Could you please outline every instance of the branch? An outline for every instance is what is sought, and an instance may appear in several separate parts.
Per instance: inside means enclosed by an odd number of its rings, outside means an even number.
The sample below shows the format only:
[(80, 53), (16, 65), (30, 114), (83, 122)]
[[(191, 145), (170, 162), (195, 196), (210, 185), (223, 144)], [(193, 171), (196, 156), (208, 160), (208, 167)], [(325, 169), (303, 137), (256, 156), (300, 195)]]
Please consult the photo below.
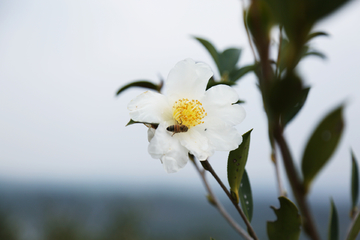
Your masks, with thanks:
[(203, 165), (205, 170), (209, 171), (219, 184), (224, 191), (235, 207), (239, 213), (246, 225), (248, 229), (249, 234), (256, 240), (258, 240), (258, 239), (250, 223), (246, 217), (242, 210), (238, 204), (232, 197), (230, 193), (226, 187), (213, 169), (209, 162), (206, 159), (205, 161), (201, 161), (202, 165)]
[(280, 78), (280, 59), (281, 55), (282, 41), (282, 28), (284, 27), (280, 26), (279, 29), (279, 39), (278, 54), (277, 58), (276, 67), (275, 76), (278, 78)]
[(275, 150), (276, 149), (273, 149), (271, 155), (271, 159), (274, 164), (276, 176), (277, 182), (278, 184), (279, 196), (285, 196), (286, 198), (287, 194), (286, 191), (283, 186), (281, 179), (279, 165)]
[(205, 177), (205, 171), (200, 170), (198, 166), (195, 161), (195, 160), (191, 159), (194, 164), (196, 169), (200, 175), (201, 178), (210, 197), (210, 199), (211, 203), (215, 205), (221, 214), (235, 230), (247, 240), (253, 240), (243, 228), (236, 223), (226, 211), (225, 208), (224, 208), (216, 197), (209, 185)]
[(281, 128), (278, 123), (274, 130), (274, 136), (277, 143), (280, 149), (283, 159), (284, 164), (289, 181), (295, 198), (298, 205), (303, 218), (303, 226), (305, 231), (311, 239), (316, 240), (321, 240), (317, 232), (313, 219), (311, 215), (304, 188), (302, 182), (299, 177), (295, 167), (294, 162), (289, 149), (286, 141), (283, 135)]

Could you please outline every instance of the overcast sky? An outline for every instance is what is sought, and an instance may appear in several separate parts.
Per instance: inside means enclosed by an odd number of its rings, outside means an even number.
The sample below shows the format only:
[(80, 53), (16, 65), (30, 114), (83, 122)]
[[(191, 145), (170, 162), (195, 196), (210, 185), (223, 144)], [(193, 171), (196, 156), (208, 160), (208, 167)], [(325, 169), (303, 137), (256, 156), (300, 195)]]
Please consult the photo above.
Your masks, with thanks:
[[(118, 88), (132, 80), (143, 79), (158, 81), (160, 75), (165, 78), (172, 67), (179, 61), (189, 57), (209, 64), (218, 77), (215, 66), (208, 54), (191, 36), (199, 36), (209, 39), (221, 50), (228, 47), (243, 47), (240, 65), (249, 64), (253, 61), (241, 20), (241, 3), (236, 0), (184, 0), (178, 1), (158, 0), (154, 1), (138, 0), (130, 1), (96, 0), (12, 1), (0, 1), (0, 180), (4, 182), (35, 183), (85, 184), (92, 185), (107, 183), (123, 187), (139, 186), (151, 188), (165, 186), (174, 186), (188, 188), (202, 185), (191, 163), (177, 174), (167, 174), (158, 160), (151, 158), (147, 151), (146, 127), (139, 125), (124, 128), (129, 119), (127, 103), (145, 90), (139, 89), (130, 90), (118, 97), (114, 97)], [(332, 17), (319, 24), (316, 29), (328, 32), (330, 37), (320, 37), (313, 41), (313, 46), (327, 55), (327, 60), (308, 58), (300, 65), (301, 75), (312, 88), (308, 101), (296, 120), (288, 128), (286, 134), (298, 163), (307, 138), (317, 123), (328, 111), (346, 101), (346, 128), (339, 149), (325, 169), (317, 178), (312, 191), (325, 191), (329, 196), (338, 193), (349, 194), (350, 169), (350, 146), (360, 160), (360, 97), (358, 93), (360, 88), (359, 60), (360, 52), (360, 33), (357, 25), (360, 21), (360, 1), (354, 1)], [(254, 127), (247, 169), (255, 192), (266, 188), (276, 190), (274, 170), (270, 162), (265, 116), (262, 110), (261, 101), (254, 75), (248, 75), (236, 87), (241, 99), (246, 101), (247, 118), (237, 127), (241, 134)], [(210, 162), (226, 182), (226, 163), (227, 153), (216, 153)]]

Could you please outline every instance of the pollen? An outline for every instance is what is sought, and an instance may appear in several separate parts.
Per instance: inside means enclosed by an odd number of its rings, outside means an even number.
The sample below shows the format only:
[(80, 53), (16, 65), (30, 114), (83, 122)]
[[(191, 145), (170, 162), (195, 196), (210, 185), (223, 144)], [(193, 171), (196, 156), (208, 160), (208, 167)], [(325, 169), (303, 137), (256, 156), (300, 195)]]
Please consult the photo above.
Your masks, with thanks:
[(178, 124), (185, 125), (189, 128), (204, 123), (203, 118), (208, 115), (207, 114), (204, 109), (202, 105), (202, 103), (197, 100), (191, 100), (183, 98), (184, 99), (180, 99), (174, 103), (173, 108), (173, 116), (175, 120)]

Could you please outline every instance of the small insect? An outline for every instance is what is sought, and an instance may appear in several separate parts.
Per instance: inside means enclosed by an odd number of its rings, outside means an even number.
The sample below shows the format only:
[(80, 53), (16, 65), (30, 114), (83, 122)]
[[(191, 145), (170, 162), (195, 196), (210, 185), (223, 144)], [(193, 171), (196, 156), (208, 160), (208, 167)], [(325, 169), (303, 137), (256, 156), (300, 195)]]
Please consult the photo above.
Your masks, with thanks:
[(173, 132), (173, 136), (176, 133), (186, 132), (188, 131), (188, 127), (186, 125), (182, 125), (176, 124), (177, 125), (172, 125), (166, 128), (169, 132)]

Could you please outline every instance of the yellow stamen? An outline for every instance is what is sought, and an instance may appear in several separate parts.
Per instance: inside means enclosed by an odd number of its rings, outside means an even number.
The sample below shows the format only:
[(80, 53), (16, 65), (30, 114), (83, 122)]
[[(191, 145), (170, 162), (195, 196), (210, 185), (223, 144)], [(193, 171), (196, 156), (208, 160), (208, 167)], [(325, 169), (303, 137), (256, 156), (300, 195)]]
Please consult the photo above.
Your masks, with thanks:
[(207, 114), (202, 106), (201, 102), (197, 100), (190, 100), (186, 99), (182, 98), (184, 99), (180, 99), (174, 103), (173, 108), (173, 116), (175, 120), (178, 124), (185, 125), (189, 128), (203, 123), (205, 122), (201, 121)]

